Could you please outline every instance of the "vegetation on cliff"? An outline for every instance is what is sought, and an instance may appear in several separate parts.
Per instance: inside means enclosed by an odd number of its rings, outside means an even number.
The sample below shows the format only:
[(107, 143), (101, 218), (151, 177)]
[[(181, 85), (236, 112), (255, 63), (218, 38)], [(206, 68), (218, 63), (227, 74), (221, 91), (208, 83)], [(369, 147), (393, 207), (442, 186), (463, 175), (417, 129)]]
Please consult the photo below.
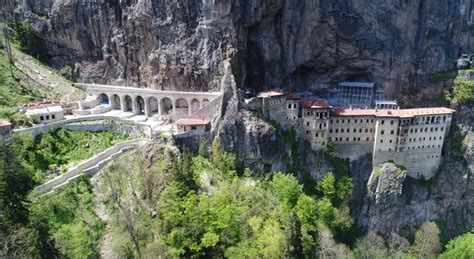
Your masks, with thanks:
[[(350, 179), (338, 178), (334, 173), (328, 173), (313, 186), (313, 193), (308, 193), (293, 175), (279, 173), (258, 177), (246, 169), (242, 175), (236, 172), (234, 155), (222, 151), (219, 141), (215, 142), (208, 152), (201, 148), (201, 155), (194, 156), (185, 151), (180, 154), (164, 145), (158, 147), (146, 160), (140, 151), (120, 157), (98, 177), (95, 191), (87, 178), (49, 196), (37, 197), (27, 196), (33, 185), (33, 172), (19, 150), (11, 147), (0, 149), (0, 221), (2, 256), (86, 258), (97, 257), (101, 254), (101, 245), (105, 245), (119, 257), (134, 257), (141, 258), (161, 256), (170, 257), (289, 257), (308, 258), (312, 257), (363, 258), (407, 257), (428, 258), (436, 256), (441, 250), (438, 226), (431, 222), (423, 224), (416, 234), (413, 243), (394, 233), (387, 239), (371, 232), (355, 241), (352, 245), (343, 243), (340, 237), (350, 233), (352, 224), (347, 204), (351, 191)], [(444, 254), (445, 258), (455, 255), (460, 258), (468, 258), (472, 253), (472, 234), (467, 234), (448, 243)], [(102, 221), (98, 215), (99, 204), (105, 205), (106, 222)], [(109, 238), (101, 241), (106, 232)]]
[(45, 95), (37, 90), (33, 88), (29, 87), (22, 83), (19, 78), (26, 76), (22, 72), (14, 67), (10, 69), (10, 65), (8, 64), (8, 60), (4, 53), (0, 51), (0, 109), (5, 110), (3, 109), (9, 108), (16, 107), (24, 103), (30, 102), (45, 97)]
[(81, 161), (87, 159), (119, 142), (126, 140), (129, 137), (115, 133), (106, 131), (100, 132), (72, 131), (65, 129), (60, 129), (47, 133), (34, 137), (30, 135), (14, 137), (11, 147), (25, 162), (25, 166), (35, 173), (34, 180), (40, 182), (54, 176), (47, 173), (47, 170), (55, 170), (61, 166), (62, 171), (67, 170), (67, 166), (72, 163)]

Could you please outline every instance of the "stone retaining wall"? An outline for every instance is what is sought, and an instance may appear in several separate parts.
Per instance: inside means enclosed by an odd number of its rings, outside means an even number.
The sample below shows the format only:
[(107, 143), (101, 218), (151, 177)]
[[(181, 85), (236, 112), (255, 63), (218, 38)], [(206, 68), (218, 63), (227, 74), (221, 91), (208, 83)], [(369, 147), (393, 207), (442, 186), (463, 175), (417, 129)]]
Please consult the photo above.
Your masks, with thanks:
[[(48, 132), (52, 131), (59, 128), (66, 128), (74, 130), (87, 130), (96, 131), (100, 130), (100, 126), (92, 126), (95, 124), (79, 124), (80, 122), (93, 121), (104, 121), (109, 120), (111, 121), (110, 126), (105, 125), (108, 124), (103, 122), (98, 124), (103, 124), (103, 130), (107, 129), (107, 128), (118, 133), (123, 134), (128, 134), (136, 137), (140, 136), (144, 136), (151, 137), (152, 133), (151, 127), (149, 125), (145, 124), (128, 121), (124, 121), (117, 117), (111, 116), (98, 115), (96, 116), (92, 116), (73, 118), (68, 119), (47, 124), (43, 125), (40, 125), (28, 128), (17, 129), (12, 132), (19, 134), (31, 134), (34, 136)], [(74, 124), (74, 126), (68, 126), (68, 124)]]
[(423, 177), (424, 179), (428, 179), (432, 177), (436, 174), (442, 159), (441, 152), (441, 148), (435, 148), (431, 149), (424, 149), (423, 151), (415, 150), (409, 150), (402, 152), (398, 152), (382, 151), (378, 152), (373, 158), (373, 165), (379, 165), (385, 162), (392, 160), (398, 165), (404, 166), (407, 170), (407, 174), (412, 177), (417, 178)]
[(67, 184), (75, 180), (77, 180), (82, 173), (86, 175), (90, 176), (102, 168), (110, 161), (116, 156), (126, 151), (137, 147), (144, 143), (145, 139), (135, 139), (132, 140), (121, 142), (90, 158), (80, 163), (69, 170), (65, 173), (43, 184), (38, 186), (34, 189), (36, 193), (40, 194), (44, 194), (50, 192), (59, 187)]

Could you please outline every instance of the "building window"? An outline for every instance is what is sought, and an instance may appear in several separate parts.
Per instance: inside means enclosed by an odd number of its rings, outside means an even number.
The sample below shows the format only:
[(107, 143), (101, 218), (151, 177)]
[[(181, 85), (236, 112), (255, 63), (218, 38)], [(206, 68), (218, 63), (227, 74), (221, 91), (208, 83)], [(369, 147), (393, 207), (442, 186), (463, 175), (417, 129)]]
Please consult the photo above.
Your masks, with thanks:
[(339, 123), (339, 120), (337, 118), (336, 123)]
[(309, 134), (309, 131), (306, 131), (306, 134)]
[(46, 120), (49, 120), (50, 119), (49, 115), (46, 115)]
[(350, 119), (348, 119), (348, 123), (350, 123)]
[(43, 121), (44, 119), (44, 117), (42, 116), (40, 116), (40, 120)]
[(368, 138), (367, 136), (366, 141), (369, 141), (369, 137)]
[(333, 133), (333, 129), (329, 129), (331, 130), (328, 132)]
[(291, 109), (292, 105), (290, 104), (288, 104), (288, 109)]
[(344, 129), (341, 129), (341, 133), (344, 133)]
[(383, 125), (384, 124), (384, 120), (381, 120), (381, 124)]
[(315, 136), (318, 137), (318, 133), (315, 133)]
[(366, 119), (366, 123), (369, 123), (369, 119)]
[(394, 120), (391, 120), (391, 125), (393, 125), (394, 124)]
[(353, 131), (355, 134), (357, 130), (354, 128)]
[(342, 119), (342, 123), (346, 122), (344, 121), (346, 120)]
[(391, 130), (391, 135), (393, 135), (394, 134), (394, 130)]
[(360, 141), (360, 137), (359, 138), (358, 136), (357, 141)]
[(191, 126), (191, 130), (196, 130), (198, 128), (195, 126)]
[(338, 129), (335, 129), (335, 133), (338, 133)]
[(54, 114), (50, 116), (52, 117), (50, 118), (55, 119), (55, 115)]
[(384, 130), (381, 130), (381, 135), (383, 135), (384, 134)]
[(389, 148), (388, 151), (391, 151), (391, 148)]
[(349, 137), (346, 137), (346, 141), (349, 141)]
[(425, 132), (428, 132), (428, 128), (425, 128)]
[(366, 127), (365, 132), (366, 133), (368, 133), (368, 129)]
[(355, 138), (354, 136), (353, 141), (356, 141), (356, 137)]
[(382, 140), (381, 138), (380, 143), (383, 143), (383, 139)]
[(389, 143), (392, 143), (392, 139), (391, 140), (390, 138)]
[(306, 122), (306, 126), (309, 126), (310, 123), (308, 122)]
[(362, 133), (362, 129), (359, 129), (359, 133)]

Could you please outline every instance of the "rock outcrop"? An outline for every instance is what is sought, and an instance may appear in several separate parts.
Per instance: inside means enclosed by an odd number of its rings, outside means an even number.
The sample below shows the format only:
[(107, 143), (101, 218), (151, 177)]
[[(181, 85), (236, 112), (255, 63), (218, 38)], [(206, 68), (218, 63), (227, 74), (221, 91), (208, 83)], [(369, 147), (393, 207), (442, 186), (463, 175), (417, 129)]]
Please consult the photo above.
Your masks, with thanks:
[[(427, 221), (436, 221), (446, 237), (451, 238), (471, 229), (474, 224), (474, 211), (473, 150), (474, 136), (472, 132), (473, 120), (473, 108), (465, 107), (455, 115), (456, 122), (459, 128), (459, 132), (452, 132), (453, 135), (458, 134), (464, 136), (462, 143), (453, 143), (453, 138), (449, 139), (445, 146), (445, 155), (441, 166), (437, 175), (428, 181), (416, 180), (406, 176), (405, 172), (391, 164), (385, 164), (381, 171), (371, 172), (354, 170), (350, 171), (355, 179), (354, 186), (355, 194), (353, 202), (353, 215), (358, 226), (363, 230), (378, 232), (387, 235), (392, 232), (396, 232), (406, 236), (410, 235), (422, 224)], [(460, 154), (453, 145), (463, 144), (461, 149), (464, 153)], [(457, 130), (455, 126), (452, 130)]]
[(373, 80), (386, 89), (390, 95), (410, 94), (429, 84), (428, 76), (454, 67), (456, 59), (461, 51), (473, 51), (474, 7), (470, 0), (452, 1), (356, 1), (334, 0), (305, 1), (273, 0), (205, 0), (201, 1), (155, 0), (131, 0), (83, 1), (61, 0), (26, 0), (22, 1), (6, 1), (9, 8), (13, 9), (16, 20), (30, 24), (35, 34), (41, 39), (47, 53), (51, 58), (50, 63), (59, 68), (74, 65), (77, 81), (123, 84), (160, 89), (199, 90), (216, 89), (220, 78), (224, 72), (223, 61), (231, 58), (238, 86), (248, 85), (258, 89), (276, 87), (291, 89), (321, 89), (331, 83), (346, 79), (362, 79)]

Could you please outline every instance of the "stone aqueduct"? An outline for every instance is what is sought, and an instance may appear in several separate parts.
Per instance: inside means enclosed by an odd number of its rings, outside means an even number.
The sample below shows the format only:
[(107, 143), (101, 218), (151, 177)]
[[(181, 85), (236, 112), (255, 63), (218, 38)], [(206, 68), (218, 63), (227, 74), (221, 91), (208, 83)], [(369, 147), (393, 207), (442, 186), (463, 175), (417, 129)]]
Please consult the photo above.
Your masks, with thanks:
[(178, 118), (186, 117), (190, 115), (203, 107), (208, 103), (222, 94), (219, 92), (190, 92), (166, 91), (129, 87), (116, 86), (92, 84), (76, 84), (74, 85), (85, 89), (89, 94), (98, 96), (99, 98), (108, 100), (112, 109), (119, 110), (126, 112), (131, 112), (137, 115), (142, 114), (148, 117), (156, 115), (172, 115)]

